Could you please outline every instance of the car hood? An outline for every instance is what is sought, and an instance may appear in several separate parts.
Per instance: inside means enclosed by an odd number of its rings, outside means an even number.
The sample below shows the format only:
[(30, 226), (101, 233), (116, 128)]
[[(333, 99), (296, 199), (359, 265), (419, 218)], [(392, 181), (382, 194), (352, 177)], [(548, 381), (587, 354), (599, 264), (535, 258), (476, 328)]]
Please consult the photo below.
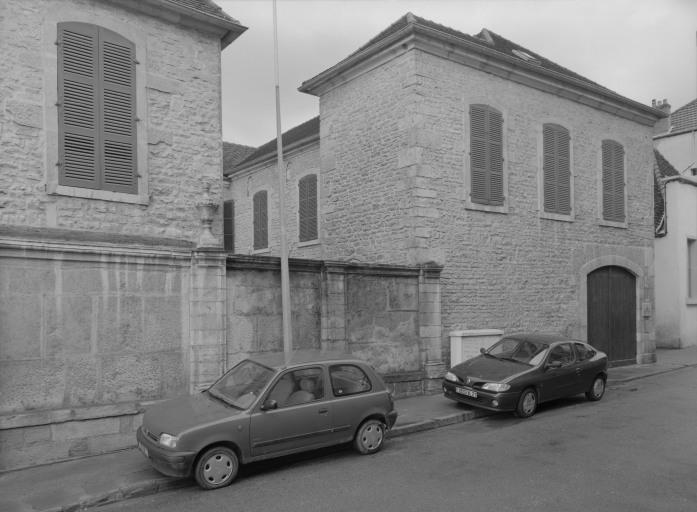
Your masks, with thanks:
[(172, 435), (177, 435), (193, 427), (201, 426), (221, 420), (240, 416), (244, 412), (230, 406), (211, 396), (206, 391), (195, 395), (171, 399), (151, 406), (146, 409), (143, 419), (143, 426), (158, 437), (163, 431)]
[(469, 377), (474, 377), (481, 380), (491, 382), (500, 382), (524, 372), (531, 370), (531, 366), (527, 364), (480, 355), (472, 359), (468, 360), (453, 367), (450, 371), (463, 380)]

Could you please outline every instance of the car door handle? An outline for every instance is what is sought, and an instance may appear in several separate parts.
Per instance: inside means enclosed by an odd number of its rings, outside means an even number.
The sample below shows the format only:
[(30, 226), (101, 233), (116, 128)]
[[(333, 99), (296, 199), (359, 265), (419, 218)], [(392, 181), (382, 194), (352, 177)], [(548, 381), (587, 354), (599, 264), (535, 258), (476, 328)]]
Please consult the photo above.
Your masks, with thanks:
[(328, 409), (323, 409), (325, 408), (318, 410), (318, 414), (323, 415), (323, 414), (327, 414), (328, 413)]

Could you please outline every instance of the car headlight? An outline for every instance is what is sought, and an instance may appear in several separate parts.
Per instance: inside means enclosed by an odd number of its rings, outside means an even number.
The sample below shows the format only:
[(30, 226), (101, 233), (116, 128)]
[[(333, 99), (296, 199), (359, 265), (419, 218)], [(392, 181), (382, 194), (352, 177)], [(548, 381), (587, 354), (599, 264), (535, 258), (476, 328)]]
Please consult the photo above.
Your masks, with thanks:
[(496, 392), (501, 392), (506, 391), (510, 389), (510, 385), (509, 384), (501, 383), (485, 383), (482, 387), (483, 390), (486, 390)]
[(457, 376), (451, 372), (447, 372), (445, 375), (445, 379), (452, 382), (457, 382), (458, 380)]
[(176, 448), (177, 443), (179, 438), (166, 433), (162, 433), (159, 438), (159, 442), (160, 444), (169, 448)]

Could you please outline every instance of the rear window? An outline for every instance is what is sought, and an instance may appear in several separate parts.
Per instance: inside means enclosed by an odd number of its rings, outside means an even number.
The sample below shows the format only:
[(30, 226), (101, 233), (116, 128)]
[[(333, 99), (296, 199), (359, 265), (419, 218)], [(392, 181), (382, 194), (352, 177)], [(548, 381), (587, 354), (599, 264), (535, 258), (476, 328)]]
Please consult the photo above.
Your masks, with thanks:
[(575, 343), (574, 345), (578, 359), (579, 361), (583, 361), (591, 358), (595, 355), (595, 351), (586, 345), (579, 343)]
[(356, 365), (336, 365), (330, 367), (330, 378), (334, 396), (347, 396), (367, 392), (371, 390), (372, 386), (368, 377), (362, 369)]

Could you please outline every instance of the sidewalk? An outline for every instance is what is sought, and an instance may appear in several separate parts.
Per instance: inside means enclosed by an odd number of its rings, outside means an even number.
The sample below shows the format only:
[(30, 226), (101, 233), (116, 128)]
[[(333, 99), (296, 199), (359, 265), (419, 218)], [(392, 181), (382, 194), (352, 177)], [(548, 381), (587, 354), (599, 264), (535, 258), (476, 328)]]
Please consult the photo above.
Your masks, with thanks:
[[(194, 485), (193, 481), (186, 479), (174, 479), (162, 476), (154, 470), (143, 456), (134, 448), (104, 455), (58, 463), (0, 474), (0, 509), (4, 512), (67, 512), (184, 486)], [(397, 400), (398, 422), (388, 436), (394, 437), (470, 420), (489, 414), (484, 411), (469, 408), (448, 400), (438, 394)], [(697, 365), (697, 346), (686, 349), (657, 351), (657, 363), (614, 368), (609, 369), (608, 386), (613, 386), (634, 380)]]

